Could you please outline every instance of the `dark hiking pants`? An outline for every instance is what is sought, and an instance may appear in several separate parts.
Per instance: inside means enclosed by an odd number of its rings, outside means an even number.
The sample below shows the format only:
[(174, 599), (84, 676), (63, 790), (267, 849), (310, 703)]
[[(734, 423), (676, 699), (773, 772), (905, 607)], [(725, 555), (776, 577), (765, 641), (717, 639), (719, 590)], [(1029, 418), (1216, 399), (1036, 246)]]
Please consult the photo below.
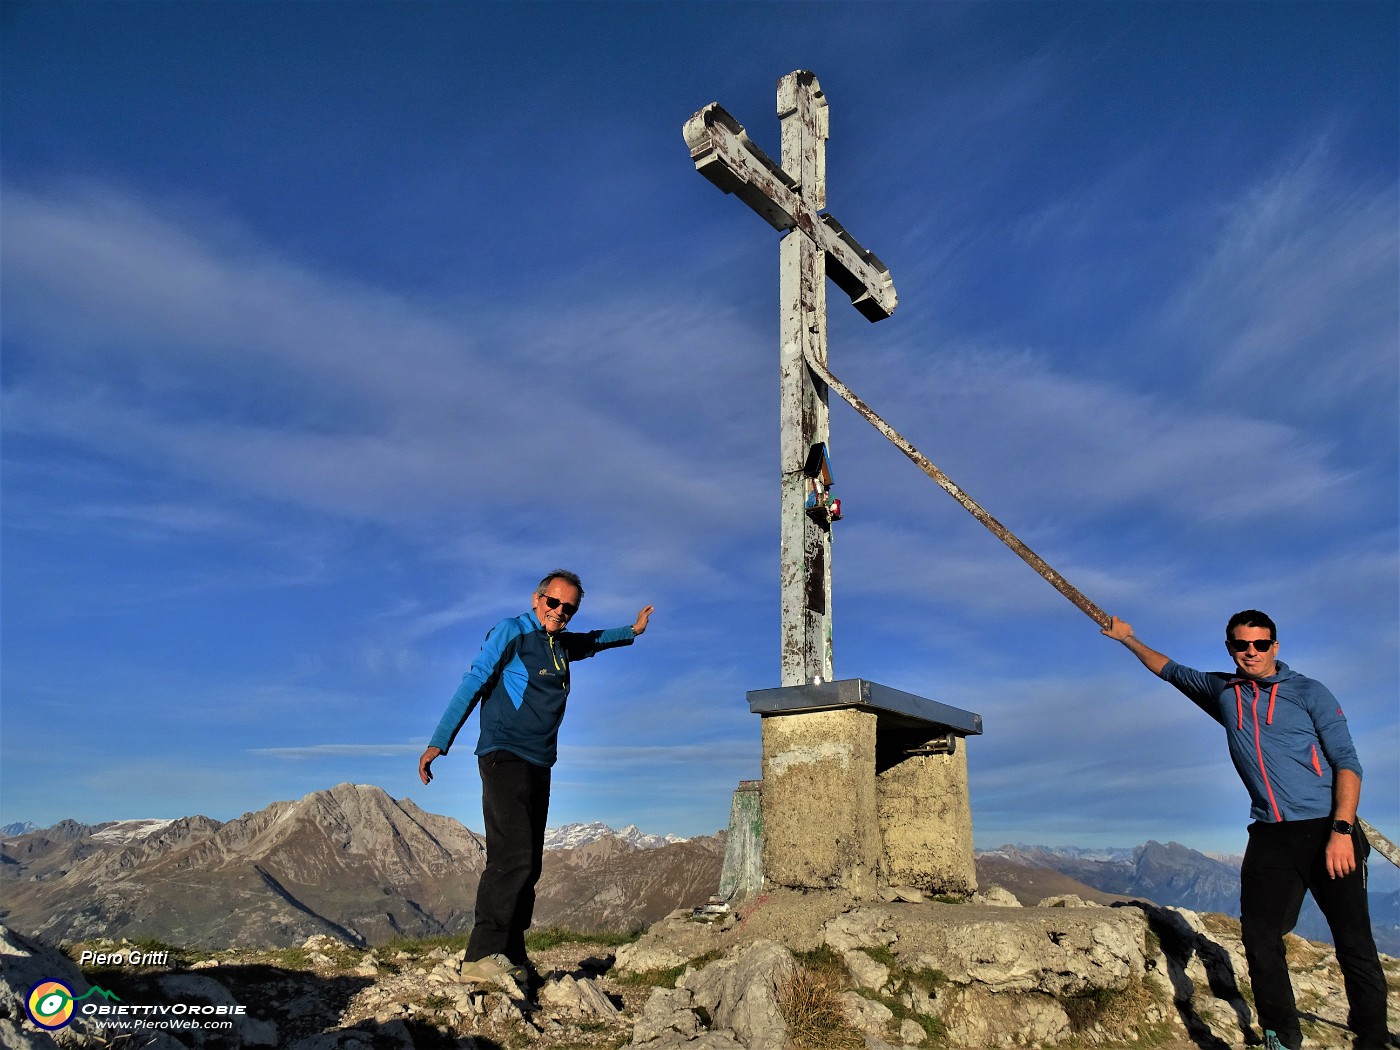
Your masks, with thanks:
[(504, 750), (479, 756), (487, 853), (487, 861), (478, 886), (473, 925), (467, 951), (468, 961), (503, 953), (513, 964), (526, 964), (525, 933), (532, 921), (536, 884), (540, 876), (552, 772)]
[(1241, 917), (1243, 940), (1260, 1026), (1274, 1031), (1285, 1046), (1298, 1049), (1303, 1043), (1282, 937), (1296, 925), (1305, 892), (1311, 892), (1331, 929), (1349, 1003), (1349, 1026), (1357, 1036), (1355, 1047), (1379, 1050), (1387, 1045), (1386, 986), (1371, 929), (1366, 884), (1366, 860), (1371, 847), (1358, 827), (1352, 832), (1358, 868), (1345, 878), (1332, 879), (1326, 871), (1325, 850), (1331, 831), (1328, 817), (1275, 823), (1256, 822), (1249, 827), (1249, 839), (1241, 871)]

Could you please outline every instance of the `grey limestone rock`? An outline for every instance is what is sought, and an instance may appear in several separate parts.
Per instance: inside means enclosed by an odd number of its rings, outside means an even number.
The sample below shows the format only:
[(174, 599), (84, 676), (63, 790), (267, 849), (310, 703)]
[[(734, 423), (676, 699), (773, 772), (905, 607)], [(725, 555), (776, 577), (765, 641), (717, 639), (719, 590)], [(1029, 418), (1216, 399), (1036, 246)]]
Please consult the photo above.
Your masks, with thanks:
[(714, 1028), (731, 1030), (749, 1050), (786, 1050), (787, 1030), (778, 1005), (779, 988), (796, 970), (796, 962), (788, 949), (772, 941), (760, 940), (742, 949), (738, 953), (683, 976), (677, 984), (693, 993), (696, 1005), (707, 1011)]

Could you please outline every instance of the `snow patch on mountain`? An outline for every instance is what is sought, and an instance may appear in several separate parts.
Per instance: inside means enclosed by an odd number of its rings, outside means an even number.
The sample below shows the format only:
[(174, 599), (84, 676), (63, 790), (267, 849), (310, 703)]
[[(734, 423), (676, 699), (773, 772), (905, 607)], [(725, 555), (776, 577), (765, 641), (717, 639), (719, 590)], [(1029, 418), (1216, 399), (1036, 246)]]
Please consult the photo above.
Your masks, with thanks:
[(601, 839), (610, 837), (619, 839), (636, 849), (648, 850), (689, 840), (672, 834), (659, 835), (645, 833), (632, 823), (618, 831), (603, 823), (596, 822), (572, 823), (553, 829), (546, 829), (544, 846), (545, 850), (573, 849)]
[(1110, 847), (1090, 848), (1066, 846), (1051, 846), (1020, 844), (1006, 844), (992, 850), (975, 850), (977, 856), (1001, 857), (1009, 860), (1025, 862), (1040, 853), (1081, 861), (1114, 862), (1132, 861), (1138, 847)]
[(122, 845), (138, 842), (174, 823), (174, 819), (130, 819), (106, 823), (91, 836), (93, 840), (108, 845)]

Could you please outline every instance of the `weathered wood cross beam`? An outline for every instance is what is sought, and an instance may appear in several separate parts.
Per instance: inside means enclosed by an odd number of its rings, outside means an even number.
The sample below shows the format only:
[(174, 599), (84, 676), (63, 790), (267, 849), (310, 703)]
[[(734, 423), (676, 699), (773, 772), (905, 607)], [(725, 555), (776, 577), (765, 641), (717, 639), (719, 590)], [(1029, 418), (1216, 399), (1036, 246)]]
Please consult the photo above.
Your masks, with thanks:
[(830, 521), (805, 513), (808, 457), (813, 445), (829, 445), (827, 386), (808, 366), (808, 360), (826, 363), (827, 346), (825, 277), (830, 277), (850, 298), (857, 310), (871, 322), (890, 316), (898, 302), (888, 269), (828, 215), (820, 213), (825, 206), (825, 142), (829, 133), (827, 102), (813, 73), (797, 70), (778, 81), (777, 108), (781, 123), (782, 165), (777, 164), (751, 141), (740, 124), (717, 103), (704, 107), (685, 124), (684, 136), (698, 171), (722, 190), (739, 197), (784, 235), (780, 248), (780, 370), (781, 540), (782, 684), (791, 685), (833, 677)]

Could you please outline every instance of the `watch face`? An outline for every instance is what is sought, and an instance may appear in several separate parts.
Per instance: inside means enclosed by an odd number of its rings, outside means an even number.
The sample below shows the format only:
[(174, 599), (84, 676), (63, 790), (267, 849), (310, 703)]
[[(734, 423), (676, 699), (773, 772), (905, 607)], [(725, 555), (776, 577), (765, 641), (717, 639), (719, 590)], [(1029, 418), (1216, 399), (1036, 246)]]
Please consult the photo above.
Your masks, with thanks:
[(1332, 830), (1338, 833), (1345, 834), (1350, 834), (1353, 828), (1352, 824), (1341, 820), (1335, 820), (1332, 824)]

